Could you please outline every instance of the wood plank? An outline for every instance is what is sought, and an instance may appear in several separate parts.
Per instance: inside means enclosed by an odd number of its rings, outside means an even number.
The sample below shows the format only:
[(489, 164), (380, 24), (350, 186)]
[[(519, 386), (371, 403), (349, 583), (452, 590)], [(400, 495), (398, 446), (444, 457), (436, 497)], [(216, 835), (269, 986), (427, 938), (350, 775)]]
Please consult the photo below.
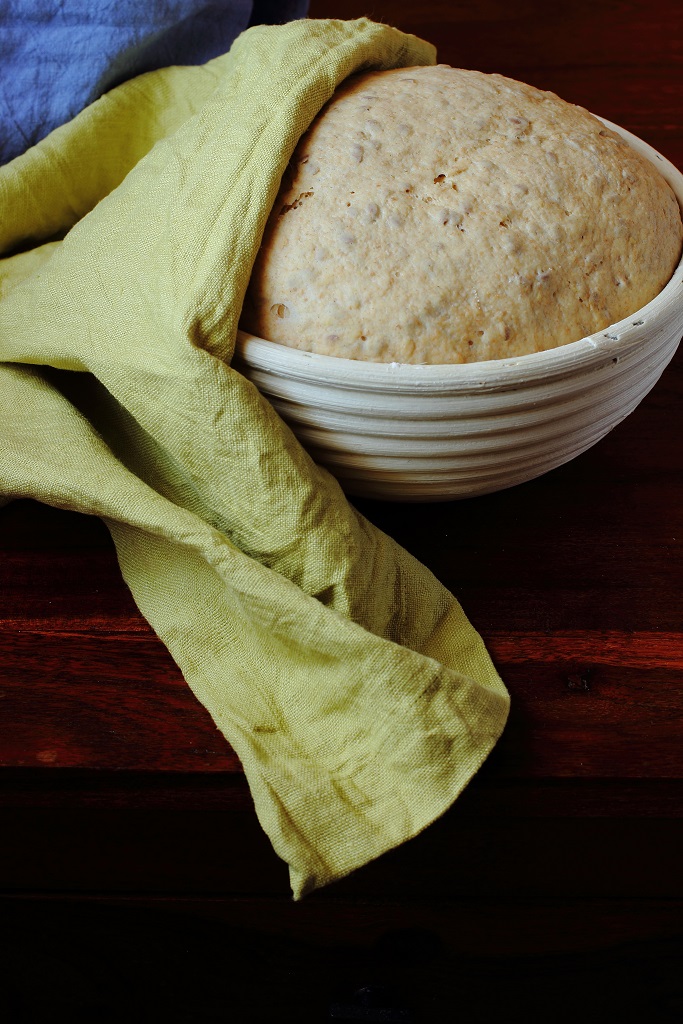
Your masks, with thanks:
[[(454, 944), (461, 964), (469, 952), (501, 955), (579, 950), (634, 940), (659, 941), (682, 933), (680, 864), (683, 851), (683, 590), (683, 349), (639, 408), (592, 450), (535, 482), (470, 501), (421, 506), (358, 501), (358, 508), (428, 565), (459, 598), (490, 650), (514, 698), (509, 726), (489, 760), (449, 812), (416, 839), (298, 907), (289, 902), (286, 870), (261, 832), (238, 761), (186, 686), (170, 656), (142, 618), (121, 578), (109, 534), (98, 520), (20, 500), (0, 510), (0, 742), (2, 830), (0, 885), (25, 899), (37, 893), (117, 894), (123, 900), (182, 906), (206, 922), (211, 917), (299, 938), (309, 950), (345, 934), (354, 943), (406, 927), (431, 929)], [(512, 75), (584, 105), (637, 133), (683, 166), (683, 23), (674, 0), (586, 0), (555, 6), (536, 0), (419, 4), (409, 0), (312, 0), (312, 16), (373, 16), (438, 42), (442, 61)], [(492, 990), (511, 975), (499, 960), (492, 974), (470, 960), (470, 970)]]
[(398, 959), (401, 942), (406, 953), (414, 953), (430, 944), (459, 957), (528, 956), (600, 951), (630, 943), (680, 937), (683, 907), (679, 901), (642, 900), (636, 917), (630, 900), (557, 900), (441, 901), (370, 899), (352, 904), (323, 892), (301, 903), (278, 897), (177, 897), (171, 901), (155, 896), (93, 896), (80, 899), (56, 895), (43, 899), (0, 897), (0, 907), (8, 920), (57, 920), (67, 914), (83, 921), (141, 919), (157, 914), (162, 927), (218, 927), (241, 934), (258, 933), (263, 944), (270, 938), (291, 942), (315, 942), (318, 948), (332, 954), (343, 943), (369, 950), (379, 943), (394, 950)]
[[(639, 818), (611, 817), (468, 817), (456, 806), (418, 836), (329, 887), (328, 896), (353, 901), (378, 898), (403, 900), (518, 899), (683, 899), (683, 880), (680, 869), (683, 846), (683, 818)], [(0, 852), (0, 891), (7, 893), (142, 894), (200, 896), (288, 895), (290, 889), (285, 865), (275, 855), (251, 808), (233, 807), (211, 811), (176, 808), (78, 808), (18, 806), (2, 808), (3, 842)]]

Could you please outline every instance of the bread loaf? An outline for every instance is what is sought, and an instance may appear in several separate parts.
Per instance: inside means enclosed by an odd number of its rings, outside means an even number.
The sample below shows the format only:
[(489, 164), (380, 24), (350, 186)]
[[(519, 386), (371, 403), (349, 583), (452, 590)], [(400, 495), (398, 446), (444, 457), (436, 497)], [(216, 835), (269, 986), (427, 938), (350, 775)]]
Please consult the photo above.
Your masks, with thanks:
[(359, 360), (417, 363), (459, 363), (521, 355), (572, 342), (636, 312), (664, 287), (680, 258), (683, 229), (678, 205), (671, 189), (654, 167), (594, 116), (552, 94), (506, 78), (439, 65), (357, 75), (345, 82), (297, 145), (269, 219), (244, 305), (242, 327), (258, 336), (296, 348)]

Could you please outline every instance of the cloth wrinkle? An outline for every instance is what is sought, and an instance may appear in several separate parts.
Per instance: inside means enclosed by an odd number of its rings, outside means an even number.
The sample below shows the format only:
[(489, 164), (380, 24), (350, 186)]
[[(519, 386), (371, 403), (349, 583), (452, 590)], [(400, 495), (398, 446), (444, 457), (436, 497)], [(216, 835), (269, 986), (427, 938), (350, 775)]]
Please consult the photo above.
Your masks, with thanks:
[[(0, 32), (4, 83), (0, 95), (0, 164), (13, 159), (101, 96), (126, 80), (173, 65), (202, 65), (226, 51), (242, 31), (270, 14), (258, 0), (216, 0), (208, 5), (204, 0), (161, 0), (142, 5), (138, 0), (120, 0), (115, 4), (77, 0), (25, 0), (3, 4)], [(306, 16), (308, 0), (279, 0), (277, 18), (286, 21)]]

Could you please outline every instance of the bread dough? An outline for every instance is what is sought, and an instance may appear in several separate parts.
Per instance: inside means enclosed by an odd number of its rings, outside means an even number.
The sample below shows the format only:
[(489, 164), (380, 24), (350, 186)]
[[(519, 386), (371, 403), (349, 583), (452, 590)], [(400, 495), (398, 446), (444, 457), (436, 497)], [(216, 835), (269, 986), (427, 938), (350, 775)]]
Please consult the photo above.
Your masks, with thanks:
[(683, 228), (675, 195), (656, 169), (590, 113), (554, 95), (504, 77), (437, 65), (357, 75), (345, 82), (297, 144), (266, 227), (243, 310), (242, 326), (255, 335), (296, 348), (353, 359), (415, 363), (460, 363), (513, 356), (559, 346), (595, 332), (639, 310), (666, 285), (680, 256)]

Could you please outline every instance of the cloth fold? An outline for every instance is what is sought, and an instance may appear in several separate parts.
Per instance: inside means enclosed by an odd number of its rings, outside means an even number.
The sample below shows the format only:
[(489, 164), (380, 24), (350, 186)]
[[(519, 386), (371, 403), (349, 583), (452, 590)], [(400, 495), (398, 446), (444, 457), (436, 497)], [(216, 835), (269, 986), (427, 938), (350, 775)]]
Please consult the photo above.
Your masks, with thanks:
[(349, 872), (420, 831), (448, 808), (493, 747), (505, 723), (509, 699), (479, 637), (455, 600), (429, 571), (350, 506), (333, 477), (314, 464), (254, 385), (230, 367), (241, 306), (258, 245), (285, 166), (300, 135), (343, 79), (358, 70), (434, 62), (430, 44), (362, 18), (356, 22), (310, 21), (249, 29), (226, 54), (201, 67), (162, 69), (121, 85), (0, 172), (0, 252), (11, 253), (0, 264), (0, 491), (102, 516), (112, 533), (123, 574), (143, 615), (166, 644), (193, 690), (241, 759), (260, 820), (277, 853), (288, 863), (295, 898)]
[(226, 51), (237, 36), (249, 26), (262, 23), (279, 23), (305, 16), (309, 0), (130, 0), (20, 0), (4, 0), (0, 5), (0, 53), (2, 57), (2, 76), (0, 80), (0, 165), (17, 156), (114, 86), (144, 72), (172, 65), (202, 64)]

